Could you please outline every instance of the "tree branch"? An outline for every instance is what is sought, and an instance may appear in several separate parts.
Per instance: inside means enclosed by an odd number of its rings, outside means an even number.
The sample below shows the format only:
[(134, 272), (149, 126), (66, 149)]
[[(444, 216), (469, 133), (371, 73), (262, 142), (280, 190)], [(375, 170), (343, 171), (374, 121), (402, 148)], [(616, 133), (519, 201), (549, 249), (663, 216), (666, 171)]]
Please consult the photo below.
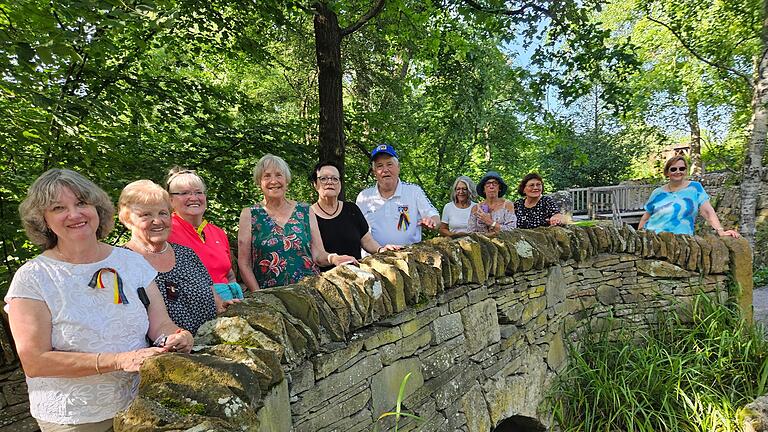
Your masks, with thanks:
[(518, 17), (523, 15), (530, 10), (538, 12), (547, 17), (563, 29), (567, 29), (569, 27), (561, 20), (549, 9), (539, 5), (535, 2), (529, 2), (523, 3), (523, 5), (516, 9), (496, 8), (492, 8), (482, 5), (475, 0), (463, 0), (467, 5), (476, 10), (487, 13), (507, 16), (512, 17)]
[(733, 68), (719, 64), (714, 61), (705, 58), (694, 50), (682, 37), (678, 32), (669, 25), (648, 15), (647, 18), (651, 21), (664, 27), (671, 32), (682, 46), (693, 56), (700, 61), (712, 67), (731, 73), (744, 80), (748, 87), (752, 89), (752, 83), (749, 76)]
[(366, 24), (368, 21), (380, 13), (384, 6), (386, 0), (375, 0), (376, 2), (368, 11), (368, 12), (361, 17), (352, 25), (342, 29), (341, 30), (340, 34), (342, 38), (356, 31)]

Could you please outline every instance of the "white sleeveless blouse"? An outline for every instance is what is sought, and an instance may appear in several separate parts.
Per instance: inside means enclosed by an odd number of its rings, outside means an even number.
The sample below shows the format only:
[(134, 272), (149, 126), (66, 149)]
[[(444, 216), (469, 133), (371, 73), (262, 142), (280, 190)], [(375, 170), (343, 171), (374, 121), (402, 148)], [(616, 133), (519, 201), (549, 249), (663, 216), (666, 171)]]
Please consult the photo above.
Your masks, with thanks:
[[(51, 337), (53, 350), (77, 352), (122, 352), (147, 347), (145, 336), (149, 326), (147, 313), (137, 294), (138, 287), (148, 287), (157, 273), (141, 255), (126, 249), (114, 248), (109, 256), (100, 262), (85, 264), (71, 264), (41, 255), (27, 262), (15, 273), (5, 300), (25, 298), (43, 301), (51, 311), (52, 331)], [(116, 372), (96, 375), (94, 363), (94, 375), (79, 378), (27, 377), (31, 413), (34, 418), (51, 423), (72, 424), (99, 422), (113, 417), (117, 412), (126, 408), (137, 394), (138, 373)], [(121, 278), (127, 303), (115, 304), (111, 274), (105, 278), (106, 285), (103, 289), (91, 288), (88, 284), (96, 271), (105, 267), (115, 269)]]

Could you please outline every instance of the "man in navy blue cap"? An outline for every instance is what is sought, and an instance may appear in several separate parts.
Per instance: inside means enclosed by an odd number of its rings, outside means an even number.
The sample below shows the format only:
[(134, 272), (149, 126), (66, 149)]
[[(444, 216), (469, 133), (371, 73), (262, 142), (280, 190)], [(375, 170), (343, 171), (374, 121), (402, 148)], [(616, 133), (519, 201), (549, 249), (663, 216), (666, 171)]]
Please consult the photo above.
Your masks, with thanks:
[(376, 241), (383, 245), (393, 244), (400, 245), (406, 245), (421, 242), (422, 235), (421, 228), (435, 229), (440, 224), (439, 213), (429, 200), (420, 186), (401, 181), (399, 177), (400, 166), (396, 150), (388, 144), (380, 144), (372, 150), (371, 155), (372, 170), (377, 181), (376, 185), (361, 191), (357, 198), (356, 203), (362, 211), (371, 228), (371, 234)]

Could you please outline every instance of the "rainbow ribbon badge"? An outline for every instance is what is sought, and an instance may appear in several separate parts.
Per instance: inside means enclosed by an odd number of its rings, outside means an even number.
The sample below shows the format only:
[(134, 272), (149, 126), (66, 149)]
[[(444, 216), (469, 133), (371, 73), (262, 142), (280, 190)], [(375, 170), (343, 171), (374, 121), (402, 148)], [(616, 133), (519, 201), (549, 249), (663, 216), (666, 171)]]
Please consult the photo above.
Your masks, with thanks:
[(123, 283), (121, 278), (115, 269), (111, 268), (101, 268), (94, 273), (88, 285), (92, 288), (97, 289), (104, 289), (107, 285), (106, 280), (109, 279), (108, 275), (111, 274), (114, 296), (114, 304), (128, 304), (129, 302), (123, 290)]
[(410, 218), (408, 212), (409, 206), (398, 206), (398, 210), (400, 214), (397, 226), (398, 231), (406, 231), (410, 225)]

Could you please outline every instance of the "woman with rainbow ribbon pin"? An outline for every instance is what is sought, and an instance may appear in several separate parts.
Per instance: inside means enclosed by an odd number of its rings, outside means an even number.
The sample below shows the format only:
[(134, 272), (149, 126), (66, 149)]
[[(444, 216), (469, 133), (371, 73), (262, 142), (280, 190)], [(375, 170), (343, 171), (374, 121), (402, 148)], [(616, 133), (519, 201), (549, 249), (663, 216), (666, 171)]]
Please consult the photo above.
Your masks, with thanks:
[(174, 212), (172, 216), (172, 228), (168, 241), (177, 244), (191, 248), (198, 256), (209, 273), (214, 284), (214, 288), (220, 299), (225, 302), (243, 298), (243, 291), (238, 283), (232, 266), (230, 246), (228, 238), (223, 230), (203, 218), (207, 208), (207, 191), (205, 182), (195, 171), (174, 167), (170, 171), (166, 181), (166, 187), (171, 197), (171, 202)]
[[(176, 326), (168, 316), (162, 297), (153, 281), (157, 273), (141, 255), (123, 248), (115, 248), (101, 241), (113, 228), (114, 208), (107, 194), (92, 182), (76, 172), (64, 169), (51, 169), (34, 181), (19, 209), (21, 219), (30, 240), (43, 249), (42, 253), (19, 268), (15, 273), (6, 297), (10, 326), (27, 380), (31, 413), (43, 431), (112, 431), (112, 419), (117, 412), (126, 408), (136, 395), (139, 378), (137, 372), (146, 359), (170, 351), (189, 352), (194, 344), (191, 333)], [(155, 340), (158, 346), (148, 347), (147, 338)]]

